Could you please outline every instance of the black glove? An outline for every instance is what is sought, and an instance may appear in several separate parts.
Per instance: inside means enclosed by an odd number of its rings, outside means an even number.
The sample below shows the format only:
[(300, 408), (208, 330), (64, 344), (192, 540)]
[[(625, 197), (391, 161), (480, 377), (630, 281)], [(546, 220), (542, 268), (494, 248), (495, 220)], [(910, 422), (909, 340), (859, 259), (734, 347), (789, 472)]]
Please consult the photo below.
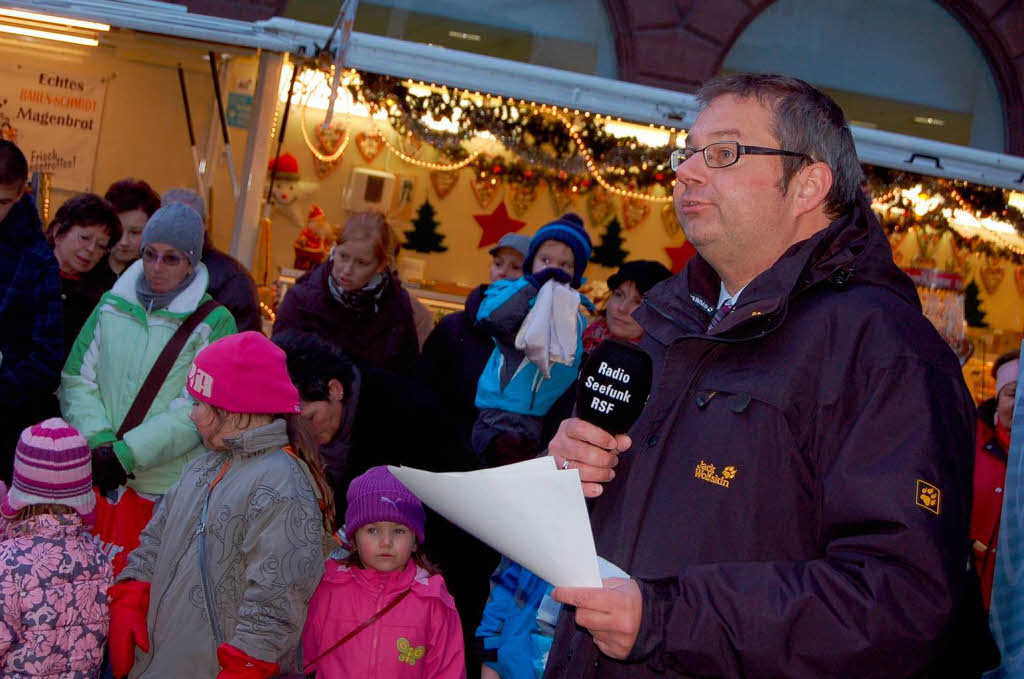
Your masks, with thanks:
[(558, 283), (567, 284), (572, 280), (572, 277), (562, 269), (554, 267), (549, 267), (539, 271), (525, 276), (526, 280), (538, 289), (544, 285), (548, 280), (553, 279)]
[(99, 490), (101, 494), (105, 494), (127, 483), (128, 476), (123, 466), (117, 457), (112, 445), (103, 445), (92, 450), (92, 467), (93, 483)]

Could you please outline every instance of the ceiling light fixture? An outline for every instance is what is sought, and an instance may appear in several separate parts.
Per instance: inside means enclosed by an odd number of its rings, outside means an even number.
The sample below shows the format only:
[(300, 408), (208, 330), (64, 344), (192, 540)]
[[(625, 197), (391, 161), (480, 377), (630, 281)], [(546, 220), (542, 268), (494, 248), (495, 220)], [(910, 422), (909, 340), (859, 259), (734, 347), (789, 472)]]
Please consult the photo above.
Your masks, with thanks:
[(55, 24), (64, 26), (89, 30), (106, 32), (110, 30), (110, 26), (107, 24), (38, 13), (12, 9), (8, 8), (0, 8), (0, 16), (39, 22)]
[(0, 24), (0, 33), (6, 33), (75, 44), (96, 47), (100, 42), (96, 39), (75, 35), (60, 33), (4, 24)]
[(458, 39), (471, 41), (476, 42), (480, 42), (483, 38), (478, 34), (470, 33), (458, 31), (450, 30), (447, 36)]

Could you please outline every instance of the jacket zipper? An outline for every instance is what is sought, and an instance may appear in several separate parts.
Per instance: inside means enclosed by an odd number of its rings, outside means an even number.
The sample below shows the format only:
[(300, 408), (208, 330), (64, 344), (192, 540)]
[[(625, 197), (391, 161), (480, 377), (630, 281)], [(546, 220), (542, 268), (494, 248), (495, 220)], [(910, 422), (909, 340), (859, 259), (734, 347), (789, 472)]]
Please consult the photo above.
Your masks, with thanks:
[[(372, 671), (371, 676), (377, 676), (376, 669), (378, 658), (379, 637), (380, 625), (373, 625), (374, 631), (374, 635), (372, 643), (370, 657)], [(383, 599), (383, 595), (385, 590), (385, 585), (382, 584), (375, 602), (375, 609), (380, 610)]]
[[(684, 389), (679, 393), (683, 403), (687, 402), (692, 388), (699, 378), (703, 376), (706, 367), (710, 361), (711, 357), (721, 349), (721, 344), (711, 344), (700, 357), (690, 374)], [(631, 568), (635, 555), (637, 542), (639, 538), (639, 531), (633, 530), (631, 534), (631, 539), (628, 552), (629, 565), (624, 568)], [(649, 483), (645, 491), (645, 497), (649, 496), (651, 488)], [(664, 358), (668, 361), (668, 347)], [(658, 424), (659, 429), (664, 426), (665, 422)], [(675, 342), (683, 341), (687, 338), (681, 338)], [(660, 456), (656, 464), (661, 465)], [(662, 456), (666, 453), (663, 445)]]

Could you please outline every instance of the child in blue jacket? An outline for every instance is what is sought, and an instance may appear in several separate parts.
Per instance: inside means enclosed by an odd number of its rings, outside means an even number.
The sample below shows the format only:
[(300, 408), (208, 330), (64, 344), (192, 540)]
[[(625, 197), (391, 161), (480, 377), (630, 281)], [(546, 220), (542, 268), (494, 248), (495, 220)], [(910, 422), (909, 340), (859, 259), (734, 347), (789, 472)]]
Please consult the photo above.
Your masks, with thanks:
[(475, 633), (483, 662), (482, 679), (492, 679), (496, 675), (502, 679), (538, 679), (542, 676), (553, 639), (554, 631), (561, 605), (550, 597), (552, 586), (516, 562), (504, 557), (491, 578), (491, 593), (484, 610), (481, 622)]
[(473, 449), (486, 466), (497, 466), (534, 457), (542, 446), (541, 435), (543, 417), (555, 402), (573, 383), (578, 375), (582, 354), (582, 334), (587, 321), (577, 307), (576, 312), (577, 344), (574, 363), (570, 365), (556, 363), (551, 368), (549, 377), (545, 377), (523, 352), (515, 348), (515, 339), (542, 286), (551, 280), (579, 289), (593, 247), (580, 217), (574, 213), (567, 213), (539, 230), (532, 238), (521, 278), (497, 281), (488, 288), (477, 315), (477, 323), (491, 334), (496, 344), (479, 379), (475, 404), (479, 411), (472, 433)]

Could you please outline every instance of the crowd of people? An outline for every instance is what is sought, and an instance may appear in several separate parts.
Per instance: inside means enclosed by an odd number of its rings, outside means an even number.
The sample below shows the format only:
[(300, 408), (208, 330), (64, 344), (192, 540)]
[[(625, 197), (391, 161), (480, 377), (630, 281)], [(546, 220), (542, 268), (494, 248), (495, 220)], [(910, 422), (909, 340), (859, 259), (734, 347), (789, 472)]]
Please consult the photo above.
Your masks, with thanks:
[[(280, 304), (273, 327), (264, 335), (254, 282), (239, 262), (212, 246), (203, 196), (185, 188), (158, 194), (142, 179), (119, 180), (104, 193), (68, 198), (45, 228), (28, 193), (26, 158), (12, 142), (0, 141), (0, 470), (0, 662), (4, 676), (434, 677), (503, 679), (666, 676), (975, 676), (998, 661), (986, 624), (1020, 355), (995, 362), (996, 398), (976, 409), (953, 353), (922, 314), (915, 287), (899, 269), (861, 187), (861, 171), (845, 116), (829, 97), (798, 79), (737, 74), (714, 79), (701, 88), (702, 111), (673, 159), (675, 211), (698, 255), (676, 276), (657, 261), (627, 260), (610, 279), (600, 310), (580, 291), (593, 248), (582, 217), (567, 212), (528, 235), (508, 234), (491, 250), (490, 279), (434, 327), (397, 275), (398, 238), (384, 214), (352, 214), (328, 258), (299, 279)], [(516, 463), (541, 455), (580, 475), (599, 554), (631, 575), (594, 588), (556, 588), (425, 507), (385, 466), (406, 465), (431, 471), (467, 471)], [(646, 351), (655, 367), (651, 396), (630, 433), (614, 435), (574, 416), (579, 367), (602, 342), (620, 342)]]

